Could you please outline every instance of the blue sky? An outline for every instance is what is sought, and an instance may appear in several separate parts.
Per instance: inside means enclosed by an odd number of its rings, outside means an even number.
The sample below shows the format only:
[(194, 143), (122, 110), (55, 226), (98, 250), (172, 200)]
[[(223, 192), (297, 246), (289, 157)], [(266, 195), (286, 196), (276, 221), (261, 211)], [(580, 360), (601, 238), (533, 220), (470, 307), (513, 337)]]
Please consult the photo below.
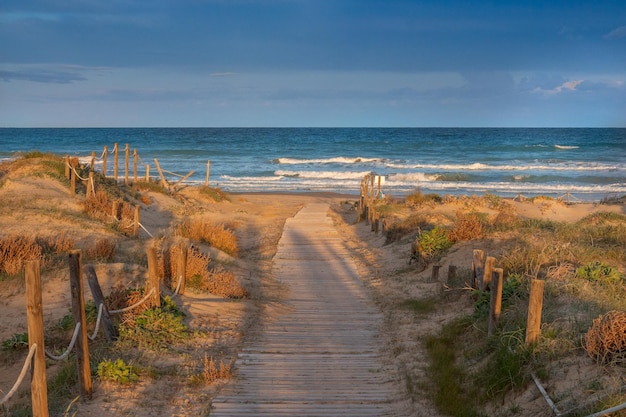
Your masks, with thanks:
[(217, 126), (417, 126), (626, 127), (626, 1), (532, 1), (272, 0), (3, 0), (0, 4), (0, 127)]

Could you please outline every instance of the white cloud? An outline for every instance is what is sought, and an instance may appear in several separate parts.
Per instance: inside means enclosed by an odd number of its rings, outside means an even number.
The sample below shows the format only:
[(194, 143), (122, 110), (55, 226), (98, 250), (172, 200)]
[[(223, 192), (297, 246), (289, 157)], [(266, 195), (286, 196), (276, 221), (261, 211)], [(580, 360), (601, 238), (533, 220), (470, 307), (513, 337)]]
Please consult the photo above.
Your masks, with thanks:
[(544, 89), (546, 88), (537, 87), (531, 91), (547, 94), (558, 94), (563, 92), (567, 90), (570, 91), (575, 91), (579, 85), (586, 80), (573, 80), (564, 82), (560, 85), (551, 89)]
[(626, 36), (626, 26), (622, 26), (613, 30), (607, 34), (605, 36), (606, 39), (614, 39), (625, 38)]

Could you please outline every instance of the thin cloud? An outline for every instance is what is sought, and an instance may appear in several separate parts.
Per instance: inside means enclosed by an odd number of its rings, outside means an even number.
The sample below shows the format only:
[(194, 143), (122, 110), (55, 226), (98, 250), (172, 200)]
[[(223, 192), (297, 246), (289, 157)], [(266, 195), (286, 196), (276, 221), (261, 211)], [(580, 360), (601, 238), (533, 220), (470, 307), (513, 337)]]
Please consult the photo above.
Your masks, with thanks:
[(84, 76), (75, 72), (35, 69), (27, 69), (23, 70), (0, 70), (0, 79), (5, 82), (18, 81), (27, 81), (41, 83), (68, 84), (78, 81), (84, 81), (88, 79)]
[(551, 89), (546, 89), (539, 87), (537, 87), (531, 91), (547, 94), (559, 94), (566, 91), (576, 91), (578, 86), (586, 80), (573, 80), (564, 82), (560, 85)]
[(626, 38), (626, 26), (621, 26), (604, 35), (606, 39), (615, 39)]

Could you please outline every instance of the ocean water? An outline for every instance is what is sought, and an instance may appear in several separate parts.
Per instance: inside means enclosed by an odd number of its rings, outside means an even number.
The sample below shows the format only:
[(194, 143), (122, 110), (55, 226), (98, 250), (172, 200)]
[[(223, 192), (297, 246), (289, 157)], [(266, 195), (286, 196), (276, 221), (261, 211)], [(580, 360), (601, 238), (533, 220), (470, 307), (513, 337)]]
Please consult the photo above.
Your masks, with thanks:
[[(211, 161), (210, 184), (232, 192), (305, 192), (309, 191), (334, 192), (358, 195), (361, 180), (368, 172), (384, 176), (383, 192), (399, 197), (416, 190), (445, 194), (494, 194), (502, 196), (541, 195), (560, 197), (569, 192), (572, 200), (594, 201), (626, 195), (626, 129), (602, 129), (424, 128), (164, 128), (24, 129), (2, 128), (0, 132), (0, 160), (13, 158), (20, 153), (34, 150), (81, 157), (89, 161), (92, 150), (101, 158), (105, 144), (111, 151), (117, 142), (122, 151), (127, 143), (139, 156), (139, 176), (145, 176), (145, 164), (150, 164), (150, 174), (157, 176), (154, 159), (157, 158), (168, 179), (173, 181), (192, 170), (196, 171), (186, 182), (201, 183), (205, 180), (207, 161)], [(107, 171), (110, 176), (113, 171), (113, 154), (109, 154)], [(121, 157), (119, 175), (123, 175), (123, 151)], [(102, 161), (98, 159), (96, 169), (102, 169)]]

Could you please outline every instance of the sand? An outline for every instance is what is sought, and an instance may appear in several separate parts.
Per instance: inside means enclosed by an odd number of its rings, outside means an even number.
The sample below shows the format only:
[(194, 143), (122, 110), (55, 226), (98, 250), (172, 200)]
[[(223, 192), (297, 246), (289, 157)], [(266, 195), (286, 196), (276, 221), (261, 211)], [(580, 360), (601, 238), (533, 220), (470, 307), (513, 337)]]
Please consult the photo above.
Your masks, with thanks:
[[(430, 269), (419, 271), (408, 263), (411, 242), (408, 238), (388, 245), (382, 235), (373, 233), (366, 223), (356, 223), (355, 196), (313, 193), (293, 194), (232, 194), (229, 201), (211, 202), (192, 186), (179, 191), (175, 197), (146, 191), (151, 204), (142, 204), (142, 225), (155, 237), (171, 236), (173, 225), (186, 216), (205, 216), (217, 223), (227, 224), (235, 229), (241, 253), (237, 259), (214, 249), (203, 247), (214, 259), (233, 271), (250, 292), (249, 299), (233, 302), (214, 295), (189, 293), (175, 299), (187, 314), (186, 321), (192, 328), (206, 332), (207, 338), (194, 348), (185, 352), (185, 359), (164, 354), (146, 355), (147, 359), (163, 366), (188, 367), (208, 352), (229, 360), (236, 358), (243, 344), (259, 336), (260, 323), (284, 313), (285, 288), (272, 275), (272, 262), (286, 219), (292, 217), (306, 204), (322, 202), (330, 204), (335, 225), (349, 250), (370, 297), (383, 313), (384, 326), (380, 346), (387, 364), (400, 377), (424, 382), (424, 353), (420, 344), (421, 338), (436, 331), (453, 318), (471, 311), (472, 302), (462, 294), (446, 301), (446, 308), (440, 309), (426, 320), (416, 319), (414, 313), (401, 311), (393, 307), (400, 299), (440, 295), (441, 284), (430, 280)], [(0, 229), (3, 235), (16, 234), (51, 236), (66, 233), (74, 239), (80, 249), (96, 239), (106, 237), (118, 240), (118, 255), (114, 262), (94, 265), (106, 295), (113, 286), (144, 282), (147, 270), (140, 261), (151, 238), (142, 230), (140, 240), (124, 237), (97, 221), (82, 215), (81, 196), (70, 196), (67, 188), (49, 177), (7, 174), (0, 189)], [(122, 416), (171, 416), (204, 415), (209, 412), (211, 400), (229, 381), (223, 381), (207, 386), (190, 385), (187, 380), (172, 374), (164, 374), (157, 378), (143, 378), (139, 384), (128, 387), (95, 380), (93, 400), (74, 404), (77, 416), (99, 415)], [(0, 280), (0, 342), (27, 330), (24, 287), (20, 280)], [(600, 206), (592, 204), (566, 205), (549, 200), (530, 202), (512, 202), (521, 216), (572, 222), (598, 210), (626, 213), (624, 206)], [(52, 329), (68, 311), (70, 306), (67, 267), (43, 273), (44, 326)], [(446, 272), (448, 264), (469, 269), (472, 250), (477, 247), (494, 253), (499, 250), (498, 241), (468, 241), (456, 245), (441, 261), (441, 270)], [(533, 386), (514, 399), (528, 415), (549, 415), (549, 409)], [(0, 393), (9, 391), (21, 367), (22, 361), (5, 359), (0, 362)], [(416, 384), (411, 405), (415, 416), (428, 409), (428, 415), (435, 415), (431, 405), (420, 394)], [(428, 208), (428, 213), (434, 216), (439, 212), (453, 213), (465, 206), (458, 203)], [(573, 364), (572, 373), (584, 373), (588, 363)], [(28, 392), (28, 384), (24, 383), (21, 391)]]

